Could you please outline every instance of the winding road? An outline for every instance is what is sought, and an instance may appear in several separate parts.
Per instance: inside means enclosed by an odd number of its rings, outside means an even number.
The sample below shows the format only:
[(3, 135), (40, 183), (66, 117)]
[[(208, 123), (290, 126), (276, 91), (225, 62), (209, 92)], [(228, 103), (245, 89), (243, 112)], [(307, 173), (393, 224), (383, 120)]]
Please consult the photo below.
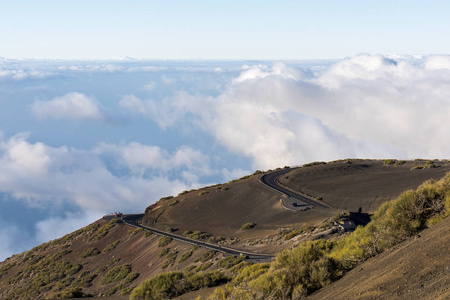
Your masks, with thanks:
[[(280, 184), (277, 179), (282, 176), (292, 171), (292, 168), (286, 168), (281, 170), (265, 174), (260, 177), (259, 181), (263, 184), (282, 194), (284, 199), (283, 200), (283, 206), (288, 209), (293, 210), (303, 210), (316, 207), (323, 208), (331, 208), (324, 203), (314, 199), (306, 196), (300, 193), (286, 187)], [(295, 204), (295, 200), (297, 204), (293, 206), (293, 201)]]
[[(196, 245), (216, 251), (228, 254), (229, 255), (237, 255), (235, 256), (246, 255), (248, 258), (245, 260), (257, 263), (262, 262), (269, 262), (276, 256), (268, 254), (253, 253), (251, 252), (234, 249), (227, 247), (219, 245), (208, 243), (202, 241), (189, 238), (172, 233), (167, 232), (152, 228), (142, 225), (139, 221), (143, 218), (144, 214), (125, 214), (121, 217), (124, 223), (130, 226), (138, 228), (142, 228), (145, 230), (153, 232), (159, 235), (170, 237), (175, 240), (176, 240)], [(109, 219), (116, 218), (113, 216), (106, 216), (103, 218), (107, 220)]]
[[(237, 255), (235, 256), (245, 255), (249, 258), (245, 259), (253, 262), (269, 262), (276, 256), (275, 255), (255, 253), (235, 249), (219, 245), (208, 243), (202, 241), (189, 238), (142, 225), (140, 222), (145, 214), (125, 214), (120, 217), (124, 223), (130, 226), (138, 228), (142, 228), (147, 231), (150, 231), (162, 236), (166, 236), (179, 241), (196, 245), (230, 255)], [(325, 204), (305, 196), (278, 183), (277, 179), (294, 169), (288, 168), (277, 171), (276, 171), (262, 175), (259, 179), (261, 183), (282, 194), (283, 198), (283, 206), (288, 209), (293, 210), (301, 210), (310, 209), (315, 207), (326, 208), (330, 208)], [(113, 215), (108, 215), (103, 217), (106, 220), (110, 220), (117, 217)]]

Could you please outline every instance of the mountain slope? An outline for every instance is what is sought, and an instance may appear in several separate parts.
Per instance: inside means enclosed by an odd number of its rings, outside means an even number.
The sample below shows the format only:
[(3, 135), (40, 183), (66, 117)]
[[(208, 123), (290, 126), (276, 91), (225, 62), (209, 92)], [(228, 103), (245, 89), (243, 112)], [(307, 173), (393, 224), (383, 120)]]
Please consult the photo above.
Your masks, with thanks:
[[(183, 193), (175, 197), (164, 198), (147, 208), (144, 220), (147, 226), (173, 231), (174, 234), (195, 236), (201, 240), (222, 244), (237, 249), (267, 253), (275, 253), (294, 246), (301, 241), (319, 238), (326, 229), (323, 222), (329, 220), (344, 209), (338, 202), (333, 202), (333, 188), (329, 189), (331, 177), (339, 184), (339, 178), (349, 176), (354, 184), (363, 186), (359, 198), (354, 195), (352, 189), (340, 188), (339, 193), (349, 192), (347, 201), (351, 201), (355, 207), (361, 207), (361, 203), (368, 203), (374, 207), (387, 199), (394, 198), (404, 189), (415, 188), (422, 182), (430, 178), (440, 179), (450, 166), (442, 162), (436, 162), (436, 168), (417, 170), (410, 169), (423, 162), (408, 162), (400, 166), (386, 165), (381, 161), (342, 161), (328, 164), (295, 169), (279, 180), (294, 188), (296, 183), (304, 180), (308, 183), (305, 189), (313, 185), (315, 189), (326, 191), (323, 199), (337, 209), (316, 208), (305, 211), (290, 211), (281, 207), (280, 194), (262, 185), (258, 180), (260, 173), (227, 183)], [(202, 270), (220, 270), (227, 273), (228, 269), (220, 265), (224, 255), (173, 240), (162, 246), (163, 238), (131, 227), (115, 220), (109, 222), (103, 219), (57, 240), (44, 244), (24, 253), (16, 255), (0, 263), (0, 299), (29, 299), (61, 297), (75, 293), (98, 296), (127, 294), (145, 279), (167, 271), (183, 271), (187, 269), (195, 273)], [(372, 203), (368, 200), (374, 191), (383, 191), (384, 200)], [(384, 173), (390, 180), (367, 180), (367, 178), (376, 178)], [(247, 222), (255, 225), (246, 230), (241, 229)], [(394, 188), (396, 181), (400, 182), (400, 188)], [(309, 175), (316, 180), (305, 180)]]
[(308, 299), (412, 299), (428, 299), (433, 300), (450, 298), (450, 219), (448, 217), (441, 222), (403, 243), (367, 261), (348, 273), (338, 281), (308, 297)]

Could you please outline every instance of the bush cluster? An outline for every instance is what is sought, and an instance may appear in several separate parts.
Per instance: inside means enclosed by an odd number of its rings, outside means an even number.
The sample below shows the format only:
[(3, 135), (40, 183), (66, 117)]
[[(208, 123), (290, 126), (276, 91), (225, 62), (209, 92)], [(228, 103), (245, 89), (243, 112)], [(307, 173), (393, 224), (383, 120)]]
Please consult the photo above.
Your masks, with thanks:
[(169, 202), (169, 206), (173, 206), (179, 203), (179, 202), (177, 199), (175, 200), (170, 203)]
[(296, 236), (297, 236), (303, 233), (303, 230), (301, 229), (294, 229), (288, 232), (281, 232), (281, 236), (285, 239), (283, 240), (289, 240)]
[(205, 263), (201, 265), (200, 265), (195, 268), (194, 272), (199, 272), (204, 271), (210, 268), (210, 267), (214, 264), (210, 261)]
[(195, 259), (194, 262), (205, 262), (213, 258), (216, 252), (217, 251), (211, 250), (209, 250), (204, 253), (198, 258)]
[(159, 241), (158, 243), (158, 247), (164, 247), (168, 245), (172, 242), (172, 238), (167, 236), (162, 236)]
[(309, 163), (303, 165), (303, 167), (309, 167), (319, 165), (328, 164), (325, 162), (321, 161), (318, 161)]
[(197, 231), (193, 231), (187, 230), (183, 232), (183, 235), (190, 238), (198, 240), (207, 238), (211, 236), (212, 235), (203, 232)]
[(238, 256), (238, 257), (234, 255), (229, 255), (231, 256), (228, 256), (219, 261), (218, 265), (221, 269), (222, 268), (228, 269), (238, 264), (247, 258), (249, 258), (245, 255), (242, 255)]
[(254, 228), (257, 224), (255, 223), (250, 222), (246, 223), (241, 226), (241, 230), (246, 230)]
[(109, 230), (113, 228), (119, 221), (118, 219), (113, 219), (106, 224), (105, 224), (99, 228), (96, 235), (92, 236), (89, 240), (90, 241), (97, 241), (101, 239), (106, 236), (109, 232)]
[(133, 237), (140, 232), (141, 232), (145, 230), (141, 227), (134, 229), (130, 229), (128, 232), (129, 237), (131, 238)]
[(204, 287), (210, 287), (219, 285), (230, 280), (226, 275), (218, 271), (213, 271), (215, 272), (197, 273), (170, 272), (159, 274), (154, 277), (144, 281), (133, 290), (130, 296), (130, 300), (159, 299), (171, 299), (191, 291), (197, 290)]
[(95, 256), (99, 254), (101, 252), (98, 249), (94, 248), (89, 248), (88, 250), (81, 255), (81, 258), (85, 258)]
[(178, 262), (179, 263), (181, 263), (185, 261), (191, 257), (193, 253), (192, 249), (191, 251), (189, 251), (183, 254), (180, 258)]
[(18, 271), (6, 280), (5, 283), (15, 287), (3, 296), (7, 299), (35, 299), (39, 297), (44, 293), (49, 291), (56, 284), (65, 280), (69, 285), (72, 279), (68, 280), (66, 279), (74, 275), (82, 269), (82, 266), (78, 264), (72, 264), (61, 259), (71, 251), (64, 250), (50, 255), (42, 256), (36, 256), (33, 262), (27, 269)]
[(131, 272), (131, 266), (130, 264), (126, 264), (121, 266), (117, 266), (110, 270), (106, 274), (101, 281), (101, 284), (106, 284), (110, 283), (117, 282), (127, 277)]
[(117, 240), (109, 244), (104, 248), (103, 252), (109, 252), (116, 248), (117, 246), (120, 242), (120, 240)]

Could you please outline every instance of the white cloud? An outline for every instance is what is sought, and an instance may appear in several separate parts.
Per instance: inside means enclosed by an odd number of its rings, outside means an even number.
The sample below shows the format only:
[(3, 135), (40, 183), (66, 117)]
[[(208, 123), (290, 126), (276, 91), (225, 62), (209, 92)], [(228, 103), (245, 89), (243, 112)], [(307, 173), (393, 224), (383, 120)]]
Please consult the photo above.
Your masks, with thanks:
[(144, 85), (143, 89), (147, 91), (151, 91), (155, 90), (155, 89), (157, 85), (154, 81), (150, 81), (150, 82), (145, 85)]
[(2, 220), (0, 220), (0, 261), (2, 261), (8, 257), (12, 255), (20, 252), (29, 249), (35, 245), (35, 244), (28, 235), (27, 232), (25, 232), (18, 227), (5, 222)]
[(62, 217), (51, 217), (47, 219), (37, 222), (35, 226), (36, 228), (36, 243), (39, 244), (44, 243), (50, 240), (56, 239), (81, 228), (99, 219), (104, 215), (100, 212), (84, 211), (86, 212), (74, 213), (67, 213)]
[(66, 118), (74, 120), (92, 119), (95, 120), (103, 120), (104, 117), (100, 110), (98, 102), (93, 98), (77, 92), (72, 92), (49, 101), (36, 101), (32, 104), (31, 108), (34, 115), (39, 118), (47, 118), (62, 119)]
[(349, 157), (395, 157), (412, 158), (421, 157), (446, 158), (450, 150), (450, 72), (447, 68), (448, 56), (428, 57), (424, 66), (406, 61), (394, 61), (383, 56), (362, 54), (339, 62), (314, 77), (307, 72), (276, 63), (273, 67), (261, 66), (245, 68), (223, 93), (216, 97), (201, 96), (179, 93), (169, 101), (151, 104), (159, 109), (141, 110), (144, 114), (153, 119), (164, 129), (178, 123), (164, 121), (170, 114), (178, 122), (189, 122), (210, 133), (218, 142), (234, 152), (248, 156), (253, 160), (254, 168), (269, 168), (302, 163), (315, 160), (326, 160)]
[[(125, 95), (119, 102), (119, 106), (120, 106), (132, 112), (141, 114), (146, 116), (154, 120), (160, 127), (164, 129), (176, 124), (179, 119), (183, 118), (186, 112), (181, 109), (172, 109), (173, 102), (171, 105), (172, 99), (165, 99), (159, 102), (152, 99), (142, 100), (133, 95)], [(176, 93), (179, 95), (184, 95), (184, 93)]]
[(445, 69), (450, 70), (450, 55), (434, 55), (436, 56), (431, 56), (426, 59), (425, 63), (425, 67), (430, 70), (434, 70)]
[(52, 73), (45, 71), (34, 70), (12, 69), (7, 69), (0, 67), (0, 78), (12, 79), (17, 81), (26, 79), (31, 78), (44, 78), (52, 75)]
[[(171, 154), (157, 147), (133, 143), (121, 145), (109, 144), (100, 144), (93, 149), (87, 151), (64, 147), (57, 148), (48, 146), (42, 143), (31, 143), (26, 140), (26, 135), (20, 134), (0, 143), (0, 192), (10, 194), (13, 198), (26, 200), (29, 205), (42, 207), (68, 203), (80, 208), (84, 211), (96, 211), (132, 209), (136, 212), (142, 211), (147, 206), (160, 197), (177, 193), (188, 188), (193, 184), (198, 185), (194, 180), (211, 174), (208, 157), (200, 152), (188, 147), (182, 147)], [(171, 174), (184, 172), (188, 181), (184, 182)], [(108, 161), (107, 157), (113, 157)]]
[(172, 153), (170, 153), (156, 146), (145, 145), (133, 142), (126, 145), (118, 145), (101, 143), (95, 148), (95, 152), (99, 154), (113, 154), (116, 158), (116, 163), (121, 163), (136, 174), (143, 174), (149, 168), (157, 170), (163, 173), (168, 173), (174, 170), (185, 169), (196, 174), (196, 176), (206, 176), (212, 173), (209, 166), (209, 157), (199, 151), (186, 146), (181, 147)]
[(251, 173), (250, 171), (244, 170), (239, 168), (231, 170), (231, 171), (225, 168), (221, 170), (224, 177), (225, 181), (228, 181), (240, 178)]

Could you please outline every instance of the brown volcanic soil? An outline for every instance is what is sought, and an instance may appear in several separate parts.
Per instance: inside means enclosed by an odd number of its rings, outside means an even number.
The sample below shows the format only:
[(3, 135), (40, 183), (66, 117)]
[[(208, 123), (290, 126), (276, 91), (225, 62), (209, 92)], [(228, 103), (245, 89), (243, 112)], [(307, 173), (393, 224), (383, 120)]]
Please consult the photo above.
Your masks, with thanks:
[(361, 208), (363, 212), (372, 213), (384, 202), (394, 199), (404, 191), (416, 188), (425, 181), (432, 178), (438, 180), (444, 176), (450, 169), (450, 165), (443, 162), (435, 162), (436, 168), (411, 170), (414, 166), (424, 166), (426, 161), (409, 161), (402, 165), (397, 166), (384, 164), (383, 161), (370, 160), (354, 161), (350, 164), (343, 162), (339, 162), (300, 168), (289, 173), (279, 179), (280, 183), (293, 189), (315, 197), (322, 197), (323, 201), (334, 207), (355, 212)]
[[(162, 200), (147, 208), (143, 223), (150, 227), (154, 227), (164, 230), (169, 227), (177, 229), (177, 233), (182, 234), (185, 230), (200, 231), (217, 236), (246, 240), (263, 238), (269, 235), (277, 234), (279, 228), (295, 228), (320, 225), (323, 221), (337, 214), (341, 210), (327, 209), (313, 209), (303, 212), (286, 210), (281, 205), (281, 194), (265, 186), (258, 181), (259, 175), (254, 175), (249, 178), (226, 184), (194, 191), (166, 200)], [(268, 245), (259, 245), (256, 250), (268, 253), (274, 253), (281, 250), (286, 246), (276, 247)], [(241, 231), (241, 226), (248, 222), (257, 223), (256, 227), (250, 230)], [(243, 243), (232, 245), (236, 248), (243, 248)], [(175, 205), (169, 205), (175, 201), (179, 202)], [(199, 195), (203, 192), (208, 192), (207, 194)], [(228, 188), (226, 191), (220, 188)]]
[[(95, 296), (105, 295), (108, 291), (124, 281), (105, 284), (101, 284), (101, 281), (108, 271), (117, 266), (131, 264), (132, 268), (131, 272), (140, 273), (138, 277), (128, 286), (132, 288), (144, 280), (162, 272), (178, 270), (182, 271), (189, 266), (199, 266), (205, 263), (193, 261), (209, 250), (202, 248), (195, 250), (190, 258), (181, 263), (177, 262), (183, 254), (192, 250), (193, 246), (189, 244), (176, 241), (172, 241), (166, 248), (170, 248), (170, 251), (178, 251), (177, 259), (174, 264), (164, 269), (162, 267), (167, 260), (166, 256), (161, 257), (157, 256), (163, 248), (158, 247), (160, 236), (153, 234), (147, 237), (143, 231), (132, 233), (135, 229), (125, 224), (118, 224), (109, 230), (106, 236), (97, 241), (91, 241), (92, 237), (96, 235), (99, 229), (77, 235), (73, 238), (63, 242), (53, 241), (42, 245), (31, 250), (14, 256), (0, 263), (0, 269), (8, 264), (15, 263), (13, 267), (0, 277), (0, 299), (47, 299), (56, 293), (66, 289), (57, 287), (56, 282), (48, 284), (38, 298), (24, 295), (20, 297), (8, 295), (10, 291), (18, 290), (31, 286), (32, 279), (39, 275), (36, 271), (31, 272), (30, 277), (25, 276), (17, 282), (10, 284), (6, 281), (23, 272), (31, 270), (33, 257), (42, 256), (50, 256), (65, 250), (71, 252), (59, 258), (59, 261), (82, 265), (82, 269), (73, 275), (68, 275), (65, 279), (72, 278), (74, 283), (77, 279), (93, 275), (97, 275), (90, 286), (83, 286), (83, 292)], [(83, 258), (80, 256), (90, 248), (96, 248), (102, 252), (94, 257)], [(218, 270), (217, 262), (224, 256), (217, 252), (210, 261), (214, 264), (207, 270)], [(111, 252), (104, 251), (106, 246), (117, 240), (121, 241)], [(121, 289), (110, 299), (122, 299), (120, 295)], [(99, 220), (93, 224), (105, 225), (107, 221)], [(104, 271), (99, 271), (99, 267), (106, 267)]]
[[(247, 178), (224, 184), (184, 193), (170, 199), (163, 199), (147, 208), (143, 223), (163, 230), (170, 228), (176, 229), (181, 236), (185, 230), (200, 231), (217, 236), (237, 238), (241, 241), (232, 245), (236, 248), (269, 253), (275, 253), (292, 245), (278, 241), (270, 243), (265, 240), (255, 246), (251, 241), (276, 236), (280, 228), (304, 228), (309, 226), (316, 227), (328, 219), (345, 210), (357, 212), (361, 207), (362, 212), (374, 212), (382, 203), (395, 198), (405, 190), (414, 189), (428, 179), (441, 179), (450, 169), (450, 165), (443, 162), (436, 162), (436, 168), (411, 170), (414, 166), (425, 165), (425, 161), (409, 161), (400, 166), (384, 165), (383, 161), (373, 160), (355, 160), (351, 163), (339, 162), (296, 169), (280, 178), (279, 182), (295, 190), (317, 197), (322, 197), (324, 201), (337, 209), (326, 209), (316, 208), (305, 211), (290, 211), (283, 208), (280, 201), (281, 195), (257, 181), (260, 175), (254, 175)], [(258, 223), (254, 229), (242, 231), (241, 226), (248, 222)]]
[(433, 300), (442, 299), (450, 299), (450, 217), (432, 227), (420, 233), (420, 237), (414, 237), (403, 243), (363, 263), (348, 273), (342, 278), (329, 286), (311, 295), (308, 299), (386, 299), (428, 299)]

